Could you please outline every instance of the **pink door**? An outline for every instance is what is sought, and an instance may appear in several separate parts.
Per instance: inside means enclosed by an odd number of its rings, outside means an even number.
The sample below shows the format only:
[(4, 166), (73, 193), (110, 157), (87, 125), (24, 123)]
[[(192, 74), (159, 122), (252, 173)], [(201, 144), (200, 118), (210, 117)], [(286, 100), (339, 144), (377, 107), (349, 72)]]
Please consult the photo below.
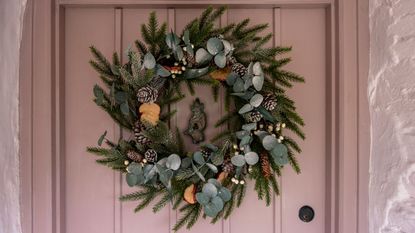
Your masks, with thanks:
[[(117, 198), (121, 195), (133, 191), (126, 184), (120, 174), (98, 165), (94, 161), (94, 157), (85, 152), (86, 146), (96, 144), (96, 139), (104, 130), (108, 130), (111, 137), (117, 138), (120, 130), (105, 113), (95, 106), (92, 100), (92, 87), (99, 80), (96, 74), (87, 63), (90, 58), (88, 46), (94, 45), (109, 57), (114, 50), (123, 53), (140, 35), (140, 24), (146, 21), (150, 12), (155, 10), (161, 21), (166, 21), (172, 30), (180, 31), (189, 20), (199, 15), (201, 7), (193, 6), (166, 8), (162, 5), (153, 10), (142, 6), (129, 6), (125, 8), (116, 8), (97, 5), (85, 7), (72, 6), (65, 8), (61, 27), (64, 33), (62, 57), (64, 57), (62, 68), (64, 75), (64, 168), (61, 172), (65, 193), (63, 197), (61, 214), (64, 221), (64, 233), (106, 233), (169, 232), (179, 215), (167, 208), (157, 214), (153, 214), (150, 208), (136, 214), (132, 212), (136, 203), (120, 203)], [(298, 110), (305, 118), (307, 140), (301, 143), (304, 152), (298, 157), (303, 171), (299, 176), (288, 167), (283, 170), (283, 175), (279, 180), (282, 195), (274, 198), (274, 202), (270, 207), (266, 207), (263, 201), (258, 201), (251, 183), (248, 183), (247, 196), (241, 208), (237, 209), (229, 220), (212, 225), (206, 220), (198, 222), (190, 232), (231, 233), (272, 233), (316, 233), (329, 232), (330, 216), (328, 205), (330, 201), (327, 174), (329, 174), (331, 139), (329, 134), (331, 130), (330, 89), (331, 81), (328, 44), (330, 35), (326, 21), (329, 13), (324, 7), (274, 8), (268, 5), (252, 7), (248, 6), (232, 9), (216, 23), (223, 25), (239, 21), (247, 17), (254, 23), (269, 23), (268, 32), (273, 32), (276, 36), (270, 44), (293, 46), (293, 51), (290, 55), (293, 60), (288, 69), (306, 77), (306, 84), (298, 84), (290, 93), (291, 97), (297, 101)], [(210, 88), (197, 87), (197, 94), (205, 104), (209, 123), (206, 132), (209, 138), (214, 132), (214, 123), (223, 113), (221, 101), (214, 103)], [(190, 114), (190, 104), (196, 97), (188, 95), (187, 99), (172, 107), (177, 109), (178, 113), (173, 123), (184, 129)], [(299, 209), (305, 205), (312, 207), (316, 213), (314, 219), (307, 223), (299, 219)], [(192, 148), (191, 141), (187, 140), (188, 147)]]

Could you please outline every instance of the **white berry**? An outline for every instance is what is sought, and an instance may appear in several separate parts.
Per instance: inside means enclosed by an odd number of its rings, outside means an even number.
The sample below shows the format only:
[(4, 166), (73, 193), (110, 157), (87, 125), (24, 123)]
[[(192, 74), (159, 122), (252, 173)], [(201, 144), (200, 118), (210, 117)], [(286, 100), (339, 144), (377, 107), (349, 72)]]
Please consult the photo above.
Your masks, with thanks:
[(127, 166), (129, 163), (128, 159), (127, 161), (126, 159), (124, 162), (124, 166), (125, 164)]

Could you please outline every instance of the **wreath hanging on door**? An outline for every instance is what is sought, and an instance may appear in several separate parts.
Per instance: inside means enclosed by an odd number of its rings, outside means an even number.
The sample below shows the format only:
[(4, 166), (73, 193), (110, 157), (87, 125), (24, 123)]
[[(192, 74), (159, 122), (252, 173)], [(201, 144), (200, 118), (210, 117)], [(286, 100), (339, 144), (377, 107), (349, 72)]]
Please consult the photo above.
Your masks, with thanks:
[[(137, 40), (135, 44), (138, 51), (127, 50), (128, 63), (121, 64), (119, 57), (115, 52), (110, 63), (96, 48), (90, 47), (94, 58), (90, 63), (100, 75), (105, 87), (95, 85), (93, 90), (95, 103), (106, 111), (116, 123), (131, 133), (128, 138), (122, 137), (116, 142), (106, 138), (106, 131), (98, 140), (98, 147), (89, 147), (86, 151), (101, 156), (97, 162), (125, 173), (127, 185), (139, 187), (139, 191), (119, 197), (123, 201), (139, 201), (135, 211), (143, 209), (156, 199), (152, 211), (157, 212), (170, 203), (172, 208), (180, 211), (182, 215), (174, 227), (175, 231), (184, 226), (191, 228), (201, 215), (211, 217), (213, 223), (222, 218), (228, 218), (235, 207), (241, 206), (246, 189), (246, 180), (252, 179), (259, 199), (265, 199), (266, 205), (270, 204), (273, 193), (279, 194), (276, 176), (280, 176), (282, 168), (288, 163), (297, 173), (301, 171), (293, 153), (302, 151), (295, 141), (284, 133), (286, 128), (304, 140), (302, 129), (303, 121), (296, 111), (294, 102), (286, 94), (286, 89), (292, 86), (292, 82), (304, 82), (302, 77), (282, 69), (291, 59), (274, 57), (291, 51), (286, 47), (263, 47), (272, 37), (272, 33), (261, 37), (260, 32), (267, 28), (267, 24), (248, 26), (249, 19), (223, 27), (218, 27), (213, 23), (226, 11), (225, 7), (214, 9), (209, 7), (197, 18), (191, 21), (180, 35), (167, 31), (166, 23), (159, 26), (155, 13), (151, 13), (148, 24), (140, 27), (144, 42)], [(227, 114), (215, 124), (216, 128), (225, 126), (226, 130), (211, 139), (212, 144), (203, 144), (198, 151), (187, 152), (178, 128), (172, 131), (168, 121), (176, 112), (169, 109), (169, 105), (183, 99), (182, 83), (194, 94), (194, 84), (211, 86), (213, 98), (217, 100), (220, 87), (225, 89), (224, 101)]]

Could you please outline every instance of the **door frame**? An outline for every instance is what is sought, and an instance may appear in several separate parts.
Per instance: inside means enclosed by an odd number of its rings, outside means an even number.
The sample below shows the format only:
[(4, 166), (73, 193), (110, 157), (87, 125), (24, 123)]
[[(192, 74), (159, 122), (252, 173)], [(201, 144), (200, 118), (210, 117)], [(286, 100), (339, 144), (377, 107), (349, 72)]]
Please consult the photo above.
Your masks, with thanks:
[(329, 199), (327, 207), (327, 233), (363, 233), (368, 232), (368, 198), (370, 126), (367, 96), (367, 83), (369, 60), (368, 0), (221, 0), (201, 0), (196, 2), (187, 0), (54, 0), (46, 0), (40, 1), (28, 0), (25, 14), (20, 61), (20, 149), (22, 225), (24, 233), (64, 233), (64, 218), (61, 214), (64, 207), (61, 203), (65, 194), (62, 188), (64, 179), (62, 154), (64, 137), (63, 131), (64, 115), (62, 115), (64, 90), (62, 83), (63, 70), (58, 68), (65, 64), (61, 56), (63, 37), (64, 12), (66, 7), (131, 7), (149, 5), (153, 6), (208, 5), (226, 4), (230, 6), (243, 5), (260, 5), (274, 7), (325, 7), (327, 14), (328, 48), (330, 60), (328, 74), (335, 77), (328, 88), (333, 99), (329, 102), (330, 126), (330, 149), (332, 155), (327, 162), (328, 173), (326, 182), (328, 186), (326, 195)]

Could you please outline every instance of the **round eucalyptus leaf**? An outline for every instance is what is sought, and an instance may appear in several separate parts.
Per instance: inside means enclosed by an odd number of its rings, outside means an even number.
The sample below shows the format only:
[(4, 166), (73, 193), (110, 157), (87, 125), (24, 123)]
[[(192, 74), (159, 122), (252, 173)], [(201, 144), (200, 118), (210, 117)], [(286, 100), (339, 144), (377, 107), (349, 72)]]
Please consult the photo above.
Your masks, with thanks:
[(238, 75), (236, 73), (232, 72), (228, 75), (228, 76), (226, 80), (227, 85), (232, 86), (235, 84), (236, 80), (238, 77)]
[(248, 131), (255, 130), (257, 127), (257, 123), (248, 123), (250, 124), (246, 124), (242, 125), (242, 129), (246, 131)]
[(222, 187), (221, 183), (216, 179), (211, 178), (211, 179), (208, 180), (208, 183), (210, 183), (214, 185), (216, 185), (214, 186), (218, 188)]
[(260, 75), (261, 76), (254, 76), (252, 80), (254, 88), (258, 91), (260, 91), (262, 89), (264, 82), (264, 76)]
[(227, 188), (223, 187), (221, 188), (220, 188), (218, 192), (218, 196), (225, 202), (229, 201), (231, 198), (231, 193)]
[(223, 209), (224, 203), (221, 197), (217, 196), (215, 197), (213, 197), (211, 201), (211, 202), (214, 206), (215, 211), (219, 212)]
[(196, 52), (196, 54), (195, 59), (196, 63), (204, 65), (202, 64), (204, 64), (208, 62), (212, 59), (212, 55), (207, 52), (209, 51), (207, 51), (203, 48), (199, 48)]
[(208, 204), (204, 206), (204, 212), (207, 216), (212, 217), (212, 218), (216, 216), (218, 212), (215, 208), (214, 204), (212, 203), (208, 203)]
[(259, 107), (261, 104), (264, 98), (261, 94), (255, 94), (250, 100), (250, 104), (255, 107)]
[(136, 175), (137, 179), (136, 185), (141, 185), (145, 183), (145, 176), (142, 174), (138, 175)]
[(233, 86), (233, 91), (236, 92), (243, 92), (244, 90), (244, 81), (242, 79), (238, 78), (237, 78)]
[(207, 42), (207, 49), (210, 54), (215, 55), (222, 51), (224, 48), (223, 44), (221, 40), (217, 38), (210, 38)]
[(217, 151), (219, 149), (216, 145), (209, 143), (205, 144), (203, 146), (213, 151)]
[(256, 62), (253, 66), (253, 74), (257, 76), (262, 75), (263, 73), (261, 66), (262, 65), (258, 62)]
[(172, 154), (167, 158), (166, 167), (173, 170), (178, 170), (180, 168), (181, 160), (179, 156), (180, 155), (174, 154)]
[(250, 62), (250, 64), (248, 66), (246, 75), (248, 76), (252, 76), (253, 74), (253, 62)]
[(245, 136), (251, 134), (247, 131), (243, 130), (241, 131), (237, 131), (235, 134), (238, 139), (241, 139)]
[(205, 164), (205, 160), (202, 153), (200, 151), (196, 151), (193, 155), (193, 160), (197, 163), (201, 165)]
[(263, 147), (267, 150), (271, 150), (279, 144), (277, 140), (274, 136), (268, 135), (266, 136), (262, 139), (262, 141)]
[(243, 155), (236, 155), (232, 157), (231, 160), (232, 164), (233, 164), (238, 167), (241, 167), (245, 165), (245, 159)]
[(268, 135), (269, 135), (269, 133), (265, 131), (261, 130), (253, 133), (260, 138), (260, 139), (262, 143), (263, 138)]
[(245, 159), (247, 164), (251, 165), (255, 165), (259, 161), (259, 157), (257, 153), (255, 152), (249, 152), (245, 154)]
[(288, 151), (286, 146), (280, 143), (278, 143), (271, 151), (271, 155), (275, 162), (279, 165), (284, 165), (288, 163)]
[(138, 180), (137, 175), (131, 173), (127, 173), (126, 178), (127, 184), (131, 187), (135, 185), (136, 185)]
[(207, 183), (203, 185), (202, 192), (208, 196), (208, 197), (212, 198), (216, 196), (217, 195), (217, 191), (218, 191), (215, 185), (211, 183)]
[(243, 114), (253, 110), (253, 106), (250, 104), (245, 104), (238, 112), (239, 114)]
[(214, 153), (214, 154), (211, 158), (212, 163), (216, 166), (220, 166), (219, 165), (223, 164), (224, 158), (223, 154), (219, 153)]
[(144, 57), (144, 61), (143, 63), (145, 67), (145, 68), (149, 69), (153, 69), (155, 67), (156, 63), (156, 61), (154, 57), (151, 53), (147, 53), (147, 55), (146, 53)]
[(200, 192), (196, 194), (196, 198), (197, 202), (203, 205), (205, 205), (209, 203), (210, 199), (205, 193)]
[(187, 168), (191, 165), (192, 159), (188, 157), (184, 158), (181, 162), (181, 168)]
[(251, 141), (251, 136), (249, 135), (244, 136), (241, 140), (239, 145), (240, 147), (244, 147), (244, 146), (249, 144)]
[(226, 57), (224, 53), (225, 52), (221, 52), (219, 53), (214, 57), (214, 61), (216, 65), (220, 68), (224, 68), (226, 65)]
[(143, 172), (142, 166), (139, 164), (134, 162), (130, 164), (129, 164), (127, 168), (128, 172), (131, 173), (135, 174), (136, 175), (142, 174)]

